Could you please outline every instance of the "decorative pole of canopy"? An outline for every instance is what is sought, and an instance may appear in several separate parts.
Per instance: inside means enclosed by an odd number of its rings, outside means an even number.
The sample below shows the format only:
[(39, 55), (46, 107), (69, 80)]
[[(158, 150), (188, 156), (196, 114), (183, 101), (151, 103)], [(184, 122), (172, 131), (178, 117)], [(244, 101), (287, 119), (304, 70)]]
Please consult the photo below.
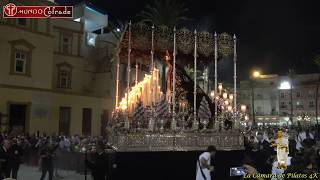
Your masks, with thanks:
[[(215, 31), (214, 38), (214, 58), (215, 70), (214, 74), (215, 72), (214, 78), (215, 76), (215, 80), (214, 89), (215, 87), (214, 93), (216, 94), (218, 93), (217, 88), (217, 60), (218, 56), (217, 45), (217, 34)], [(214, 96), (215, 110), (214, 118), (215, 122), (215, 128), (218, 129), (217, 114), (217, 103), (215, 98)]]
[[(131, 64), (130, 60), (131, 52), (131, 20), (128, 25), (129, 25), (128, 34), (128, 54), (127, 71), (127, 90), (126, 103), (127, 109), (126, 107), (127, 111), (127, 120), (126, 118), (127, 122), (125, 123), (128, 123), (129, 117), (129, 100), (130, 84), (130, 78)], [(128, 126), (127, 128), (129, 128)]]
[(153, 71), (154, 65), (154, 29), (155, 27), (156, 26), (152, 25), (152, 29), (151, 42), (151, 73)]
[(197, 117), (196, 118), (197, 112), (196, 114), (197, 110), (196, 104), (197, 98), (196, 99), (197, 94), (197, 90), (196, 92), (197, 88), (197, 32), (195, 29), (194, 34), (194, 121), (196, 121)]
[(116, 69), (117, 67), (116, 72), (116, 108), (120, 107), (119, 106), (119, 76), (120, 64), (119, 53), (117, 56), (117, 65)]
[[(233, 37), (234, 43), (234, 60), (233, 58), (234, 64), (234, 113), (236, 113), (237, 109), (237, 61), (236, 63), (237, 59), (237, 51), (236, 53), (237, 41), (235, 33)], [(238, 124), (236, 116), (234, 116), (234, 122), (237, 129)]]
[(151, 82), (150, 87), (151, 85), (151, 107), (153, 107), (153, 103), (155, 102), (155, 98), (154, 93), (155, 93), (153, 78), (154, 74), (153, 76), (154, 66), (154, 31), (155, 27), (153, 23), (152, 27), (151, 42), (151, 68), (150, 70), (152, 79)]
[(137, 87), (138, 81), (138, 64), (136, 60), (135, 71), (136, 69), (135, 74), (135, 84)]
[(172, 102), (173, 106), (171, 107), (173, 108), (172, 111), (173, 116), (172, 117), (172, 123), (175, 124), (175, 114), (176, 98), (176, 29), (174, 26), (174, 37), (173, 41), (174, 39), (173, 54), (173, 87)]

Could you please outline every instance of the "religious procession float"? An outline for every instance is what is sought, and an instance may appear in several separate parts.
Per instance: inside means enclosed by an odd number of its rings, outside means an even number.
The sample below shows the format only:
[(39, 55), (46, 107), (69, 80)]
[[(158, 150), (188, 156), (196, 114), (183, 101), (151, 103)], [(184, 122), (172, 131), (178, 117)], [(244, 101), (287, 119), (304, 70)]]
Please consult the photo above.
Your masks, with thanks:
[[(236, 36), (231, 36), (226, 33), (218, 34), (213, 34), (206, 32), (192, 32), (185, 28), (181, 29), (150, 26), (140, 23), (134, 24), (128, 23), (123, 33), (119, 44), (116, 61), (117, 65), (116, 76), (116, 92), (115, 107), (112, 114), (112, 118), (107, 127), (108, 141), (119, 151), (187, 151), (204, 150), (209, 145), (214, 145), (221, 150), (239, 150), (244, 148), (243, 138), (241, 130), (248, 119), (246, 112), (246, 106), (237, 103), (237, 71)], [(218, 61), (223, 59), (233, 61), (233, 86), (225, 87), (218, 80)], [(214, 73), (214, 78), (209, 78), (209, 71)], [(214, 64), (214, 68), (209, 69), (209, 63)]]

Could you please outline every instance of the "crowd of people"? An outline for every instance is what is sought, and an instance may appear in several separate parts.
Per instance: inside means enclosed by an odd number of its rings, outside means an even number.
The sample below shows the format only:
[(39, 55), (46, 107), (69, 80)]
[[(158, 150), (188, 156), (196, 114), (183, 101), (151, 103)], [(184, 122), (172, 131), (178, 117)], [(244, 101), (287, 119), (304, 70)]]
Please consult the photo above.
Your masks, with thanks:
[[(261, 177), (260, 179), (271, 179), (273, 180), (289, 178), (287, 173), (304, 173), (308, 174), (313, 173), (317, 173), (319, 169), (320, 165), (320, 151), (317, 143), (319, 140), (318, 131), (316, 127), (301, 128), (301, 127), (266, 127), (262, 128), (252, 129), (245, 133), (245, 154), (243, 160), (243, 166), (251, 173), (269, 174), (273, 174), (276, 176), (271, 176), (270, 178), (266, 177), (265, 178)], [(287, 167), (286, 169), (282, 169), (278, 167), (276, 147), (274, 146), (277, 137), (277, 133), (280, 129), (288, 139), (289, 143), (288, 147), (289, 155)], [(284, 177), (283, 176), (279, 176), (280, 174), (284, 174)]]
[[(31, 135), (26, 134), (12, 134), (0, 133), (0, 140), (1, 145), (0, 152), (0, 179), (8, 178), (19, 179), (17, 176), (21, 162), (31, 166), (38, 166), (41, 173), (40, 180), (46, 179), (45, 178), (48, 173), (49, 180), (52, 180), (54, 176), (59, 177), (59, 169), (70, 170), (75, 170), (81, 173), (84, 172), (85, 166), (91, 170), (93, 176), (99, 176), (98, 180), (102, 179), (100, 172), (107, 172), (109, 168), (109, 158), (107, 158), (103, 152), (110, 150), (110, 146), (107, 142), (106, 138), (101, 137), (81, 136), (76, 135), (74, 136), (48, 136), (45, 134), (39, 134), (39, 133)], [(104, 170), (100, 170), (102, 165), (104, 166)], [(102, 158), (102, 162), (98, 160)]]
[[(0, 153), (0, 175), (1, 179), (11, 177), (15, 179), (19, 179), (18, 174), (20, 164), (23, 163), (33, 166), (38, 166), (41, 173), (40, 180), (44, 180), (47, 174), (50, 180), (55, 176), (59, 176), (59, 169), (76, 170), (79, 172), (84, 172), (85, 167), (89, 168), (95, 180), (105, 180), (107, 175), (114, 166), (114, 161), (110, 161), (109, 153), (105, 153), (110, 146), (106, 138), (100, 137), (80, 136), (76, 135), (72, 136), (49, 136), (37, 133), (32, 135), (24, 134), (12, 134), (0, 133), (0, 140), (1, 144)], [(276, 140), (279, 127), (264, 127), (249, 130), (244, 133), (245, 150), (243, 160), (243, 165), (248, 173), (275, 174), (285, 174), (290, 172), (301, 173), (315, 173), (319, 171), (320, 163), (320, 153), (317, 142), (319, 142), (318, 129), (314, 127), (303, 128), (299, 127), (280, 127), (289, 140), (289, 162), (285, 170), (279, 169), (276, 162), (277, 158), (277, 153), (274, 146)], [(199, 179), (203, 178), (203, 174), (207, 174), (210, 171), (214, 171), (210, 165), (210, 157), (213, 157), (216, 151), (216, 147), (210, 146), (207, 153), (203, 154), (197, 161), (197, 166), (208, 166), (209, 171), (203, 171), (198, 171), (197, 175)], [(276, 180), (281, 178), (275, 177), (270, 178), (260, 178), (263, 179), (269, 179)], [(68, 164), (73, 162), (75, 164)]]

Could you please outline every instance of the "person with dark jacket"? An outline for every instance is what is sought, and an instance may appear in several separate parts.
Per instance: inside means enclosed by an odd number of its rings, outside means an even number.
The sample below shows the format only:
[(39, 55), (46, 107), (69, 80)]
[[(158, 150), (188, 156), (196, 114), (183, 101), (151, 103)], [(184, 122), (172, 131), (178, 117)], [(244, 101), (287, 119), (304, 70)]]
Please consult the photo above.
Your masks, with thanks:
[(21, 161), (22, 153), (23, 155), (23, 150), (20, 143), (17, 139), (13, 139), (13, 143), (10, 149), (9, 154), (9, 165), (10, 171), (12, 175), (12, 178), (17, 179), (17, 176)]
[(108, 165), (109, 164), (108, 160), (108, 156), (105, 152), (104, 149), (105, 149), (103, 144), (98, 144), (96, 153), (95, 154), (93, 159), (95, 160), (93, 161), (85, 160), (85, 164), (90, 170), (91, 168), (92, 175), (94, 180), (106, 180), (107, 178), (107, 172), (109, 168)]
[(49, 180), (52, 180), (53, 178), (53, 162), (54, 152), (57, 147), (56, 147), (51, 144), (50, 144), (47, 142), (44, 149), (41, 150), (40, 154), (41, 162), (41, 166), (42, 174), (40, 180), (44, 180), (45, 177), (47, 172), (49, 173)]
[(9, 164), (9, 155), (10, 145), (11, 145), (9, 140), (5, 139), (5, 141), (4, 139), (0, 148), (0, 179), (5, 178), (9, 178), (10, 176), (10, 168), (8, 162)]

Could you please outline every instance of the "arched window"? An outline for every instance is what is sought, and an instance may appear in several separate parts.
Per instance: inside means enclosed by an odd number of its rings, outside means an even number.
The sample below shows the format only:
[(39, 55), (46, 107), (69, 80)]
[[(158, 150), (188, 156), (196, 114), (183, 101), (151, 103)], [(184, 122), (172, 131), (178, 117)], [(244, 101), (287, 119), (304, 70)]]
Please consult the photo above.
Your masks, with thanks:
[(72, 72), (73, 66), (65, 62), (63, 63), (57, 64), (57, 87), (60, 88), (70, 89), (72, 88), (71, 84), (72, 82)]

